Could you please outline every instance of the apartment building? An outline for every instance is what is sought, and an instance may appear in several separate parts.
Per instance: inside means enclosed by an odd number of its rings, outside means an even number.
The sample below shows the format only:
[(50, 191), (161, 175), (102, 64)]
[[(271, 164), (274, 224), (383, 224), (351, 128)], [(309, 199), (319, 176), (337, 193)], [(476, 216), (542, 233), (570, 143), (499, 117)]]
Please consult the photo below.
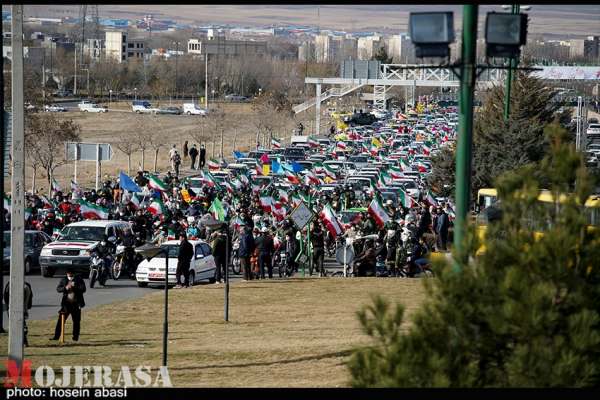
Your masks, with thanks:
[(206, 39), (189, 39), (187, 45), (187, 52), (191, 54), (203, 55), (204, 54), (224, 56), (257, 55), (263, 55), (267, 53), (267, 43), (263, 41), (243, 40), (233, 40), (227, 39), (223, 34), (217, 34), (211, 29), (209, 29)]
[(107, 58), (111, 58), (119, 62), (125, 62), (131, 59), (143, 59), (145, 52), (145, 40), (142, 38), (131, 38), (128, 32), (120, 31), (107, 31), (105, 35), (105, 53)]
[(362, 37), (358, 39), (357, 50), (358, 60), (371, 60), (385, 44), (383, 38), (378, 35), (373, 35), (375, 36)]

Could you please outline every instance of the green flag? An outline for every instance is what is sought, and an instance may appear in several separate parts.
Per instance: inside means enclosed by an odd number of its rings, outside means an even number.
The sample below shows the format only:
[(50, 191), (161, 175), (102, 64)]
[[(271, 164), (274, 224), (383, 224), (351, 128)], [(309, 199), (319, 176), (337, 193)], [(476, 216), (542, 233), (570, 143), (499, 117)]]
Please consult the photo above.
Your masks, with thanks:
[(218, 198), (215, 198), (212, 203), (210, 209), (209, 207), (209, 211), (214, 217), (214, 218), (220, 221), (225, 221), (225, 214), (226, 214), (221, 202)]

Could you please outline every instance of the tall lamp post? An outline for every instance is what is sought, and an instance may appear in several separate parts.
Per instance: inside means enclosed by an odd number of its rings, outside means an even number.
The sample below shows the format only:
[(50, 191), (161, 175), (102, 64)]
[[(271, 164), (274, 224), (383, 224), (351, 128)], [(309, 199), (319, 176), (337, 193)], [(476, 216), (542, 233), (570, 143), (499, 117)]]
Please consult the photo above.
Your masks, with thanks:
[(169, 253), (168, 246), (161, 247), (150, 245), (145, 245), (135, 249), (136, 252), (140, 254), (149, 261), (153, 258), (161, 254), (165, 256), (165, 272), (164, 305), (163, 335), (163, 352), (162, 365), (166, 367), (167, 365), (168, 341), (168, 296), (169, 284), (168, 280), (169, 272)]
[(109, 107), (110, 107), (112, 100), (112, 95), (113, 91), (111, 88), (109, 91)]
[[(516, 57), (509, 57), (509, 67), (507, 72), (507, 76), (505, 84), (505, 93), (504, 116), (504, 120), (507, 122), (510, 114), (510, 105), (511, 91), (513, 76), (513, 69), (517, 68), (518, 60)], [(506, 9), (511, 8), (511, 14), (515, 15), (520, 13), (521, 7), (519, 4), (514, 4), (511, 6), (506, 5), (501, 8)], [(532, 7), (528, 6), (522, 6), (523, 10), (528, 10)]]
[(137, 88), (134, 88), (134, 99), (137, 100)]
[(179, 46), (180, 42), (177, 41), (177, 42), (172, 43), (176, 45), (175, 60), (175, 98), (177, 98), (178, 94), (178, 58)]

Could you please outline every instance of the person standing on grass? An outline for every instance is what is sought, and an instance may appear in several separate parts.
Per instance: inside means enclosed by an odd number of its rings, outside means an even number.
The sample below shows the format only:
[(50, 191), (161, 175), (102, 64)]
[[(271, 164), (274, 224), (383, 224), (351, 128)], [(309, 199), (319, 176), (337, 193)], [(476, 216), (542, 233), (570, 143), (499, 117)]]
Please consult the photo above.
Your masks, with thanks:
[(183, 158), (186, 159), (187, 159), (188, 155), (188, 141), (186, 140), (183, 145)]
[(195, 143), (189, 151), (189, 153), (191, 160), (191, 167), (189, 167), (193, 170), (195, 169), (196, 159), (198, 155), (198, 148), (197, 150)]
[(172, 162), (174, 166), (174, 170), (176, 178), (177, 177), (179, 177), (179, 170), (181, 163), (181, 157), (178, 152), (175, 152)]
[(251, 228), (246, 226), (243, 227), (244, 230), (240, 238), (239, 246), (238, 251), (238, 255), (243, 272), (244, 276), (244, 281), (252, 280), (252, 276), (250, 259), (255, 248), (255, 243)]
[(205, 164), (206, 158), (206, 151), (204, 143), (203, 145), (202, 143), (200, 151), (199, 168), (197, 169), (203, 169)]
[(211, 234), (210, 240), (210, 244), (213, 256), (215, 261), (216, 267), (216, 274), (215, 279), (217, 284), (224, 283), (225, 272), (226, 264), (226, 243), (227, 237), (222, 231), (216, 231)]
[(85, 307), (85, 303), (83, 294), (86, 290), (86, 286), (84, 281), (79, 275), (75, 276), (72, 270), (67, 270), (66, 277), (62, 278), (57, 287), (57, 292), (62, 293), (61, 308), (55, 329), (54, 336), (49, 340), (58, 340), (61, 335), (62, 324), (61, 319), (61, 315), (64, 315), (65, 323), (69, 315), (72, 315), (73, 325), (73, 332), (72, 337), (73, 341), (78, 341), (80, 333), (81, 309)]
[(272, 256), (274, 252), (274, 244), (273, 237), (271, 236), (267, 227), (262, 227), (260, 236), (256, 240), (256, 244), (258, 251), (258, 259), (260, 274), (260, 279), (265, 279), (265, 267), (267, 268), (268, 272), (269, 279), (272, 279), (273, 273)]
[(178, 257), (178, 261), (176, 273), (176, 284), (175, 288), (182, 288), (181, 281), (181, 274), (184, 278), (184, 287), (189, 287), (189, 272), (190, 266), (194, 251), (192, 244), (187, 240), (187, 236), (184, 232), (179, 235), (180, 245)]

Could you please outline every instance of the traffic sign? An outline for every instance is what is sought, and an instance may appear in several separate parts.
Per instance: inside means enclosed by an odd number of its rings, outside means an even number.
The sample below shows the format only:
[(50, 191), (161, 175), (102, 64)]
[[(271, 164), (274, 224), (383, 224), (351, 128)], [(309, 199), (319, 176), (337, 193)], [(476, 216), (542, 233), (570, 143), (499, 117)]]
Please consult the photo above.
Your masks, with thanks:
[(290, 216), (292, 220), (299, 230), (301, 230), (314, 218), (314, 213), (302, 202), (291, 212)]
[(68, 142), (66, 145), (66, 158), (71, 161), (75, 160), (80, 161), (107, 161), (111, 160), (113, 153), (111, 145), (106, 143), (82, 143)]

